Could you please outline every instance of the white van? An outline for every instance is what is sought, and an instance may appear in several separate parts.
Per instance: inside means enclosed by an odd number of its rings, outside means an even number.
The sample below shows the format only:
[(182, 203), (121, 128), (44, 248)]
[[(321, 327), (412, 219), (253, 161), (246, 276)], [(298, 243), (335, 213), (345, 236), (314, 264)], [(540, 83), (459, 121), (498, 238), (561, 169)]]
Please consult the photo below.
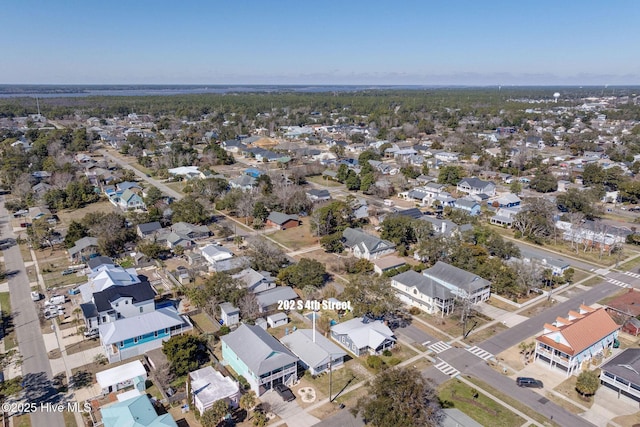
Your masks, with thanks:
[(394, 202), (393, 201), (389, 199), (385, 199), (383, 203), (384, 203), (385, 206), (393, 206)]
[(49, 302), (52, 305), (57, 305), (64, 304), (66, 299), (64, 295), (55, 295), (50, 297)]

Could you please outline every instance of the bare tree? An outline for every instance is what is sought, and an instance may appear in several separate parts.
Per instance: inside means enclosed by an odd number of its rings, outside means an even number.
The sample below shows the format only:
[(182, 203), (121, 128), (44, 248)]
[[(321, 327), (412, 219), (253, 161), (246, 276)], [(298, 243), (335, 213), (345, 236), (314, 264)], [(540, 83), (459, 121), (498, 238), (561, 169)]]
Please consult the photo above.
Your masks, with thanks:
[(158, 388), (163, 389), (176, 377), (173, 372), (170, 368), (170, 364), (165, 361), (157, 366), (154, 372), (154, 376), (156, 380), (160, 383)]
[(251, 292), (248, 292), (238, 300), (238, 307), (244, 320), (255, 320), (260, 314), (260, 307), (257, 300), (255, 294)]
[(249, 223), (248, 222), (248, 217), (252, 215), (253, 211), (257, 198), (257, 193), (251, 190), (244, 192), (243, 197), (238, 201), (237, 210), (240, 217), (245, 217), (245, 224)]
[(532, 289), (540, 285), (543, 278), (543, 268), (535, 261), (528, 262), (521, 260), (519, 260), (512, 263), (511, 265), (515, 272), (522, 292), (528, 295)]

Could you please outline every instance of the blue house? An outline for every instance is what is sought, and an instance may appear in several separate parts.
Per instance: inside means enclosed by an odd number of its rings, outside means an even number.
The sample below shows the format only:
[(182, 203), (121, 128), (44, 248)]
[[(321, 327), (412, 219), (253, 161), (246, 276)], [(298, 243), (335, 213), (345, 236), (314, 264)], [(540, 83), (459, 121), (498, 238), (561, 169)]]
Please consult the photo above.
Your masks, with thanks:
[(131, 427), (177, 427), (177, 424), (170, 414), (158, 415), (147, 395), (142, 395), (127, 400), (110, 405), (101, 409), (102, 419), (104, 427), (120, 427), (124, 426)]
[(453, 207), (454, 209), (458, 209), (463, 210), (470, 214), (470, 215), (475, 216), (480, 214), (481, 208), (480, 204), (474, 200), (466, 198), (462, 198), (455, 201)]
[(488, 205), (498, 208), (507, 208), (511, 207), (520, 206), (522, 200), (518, 196), (512, 193), (508, 193), (498, 198), (488, 202)]
[(263, 175), (263, 172), (257, 169), (253, 168), (247, 168), (244, 172), (244, 174), (250, 176), (254, 178), (258, 178), (259, 176)]
[(297, 380), (297, 366), (298, 358), (281, 343), (271, 335), (259, 326), (242, 324), (236, 330), (227, 335), (221, 337), (223, 364), (231, 366), (236, 373), (244, 377), (258, 396), (263, 394), (278, 384), (291, 384)]

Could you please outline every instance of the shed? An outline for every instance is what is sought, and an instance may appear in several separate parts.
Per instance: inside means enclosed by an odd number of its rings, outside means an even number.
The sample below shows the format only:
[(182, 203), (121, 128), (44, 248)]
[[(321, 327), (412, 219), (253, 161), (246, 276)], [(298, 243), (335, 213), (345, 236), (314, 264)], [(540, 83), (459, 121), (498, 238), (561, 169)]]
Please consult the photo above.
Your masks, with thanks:
[(289, 323), (289, 320), (286, 314), (282, 312), (278, 312), (271, 315), (267, 316), (267, 323), (270, 327), (274, 328)]
[(239, 319), (240, 313), (239, 309), (228, 302), (220, 304), (221, 319), (224, 325), (231, 326), (239, 323)]

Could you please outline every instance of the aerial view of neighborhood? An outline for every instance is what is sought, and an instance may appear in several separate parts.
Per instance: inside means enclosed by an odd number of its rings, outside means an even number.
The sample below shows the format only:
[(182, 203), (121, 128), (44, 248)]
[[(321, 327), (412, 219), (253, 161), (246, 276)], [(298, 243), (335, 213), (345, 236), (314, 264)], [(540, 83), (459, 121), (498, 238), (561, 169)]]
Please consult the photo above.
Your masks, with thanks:
[(354, 0), (348, 2), (262, 1), (22, 1), (3, 4), (0, 16), (0, 268), (0, 427), (640, 427), (640, 62), (638, 58), (640, 9), (636, 0), (611, 3), (542, 0), (526, 5), (521, 2), (460, 0), (453, 2)]

